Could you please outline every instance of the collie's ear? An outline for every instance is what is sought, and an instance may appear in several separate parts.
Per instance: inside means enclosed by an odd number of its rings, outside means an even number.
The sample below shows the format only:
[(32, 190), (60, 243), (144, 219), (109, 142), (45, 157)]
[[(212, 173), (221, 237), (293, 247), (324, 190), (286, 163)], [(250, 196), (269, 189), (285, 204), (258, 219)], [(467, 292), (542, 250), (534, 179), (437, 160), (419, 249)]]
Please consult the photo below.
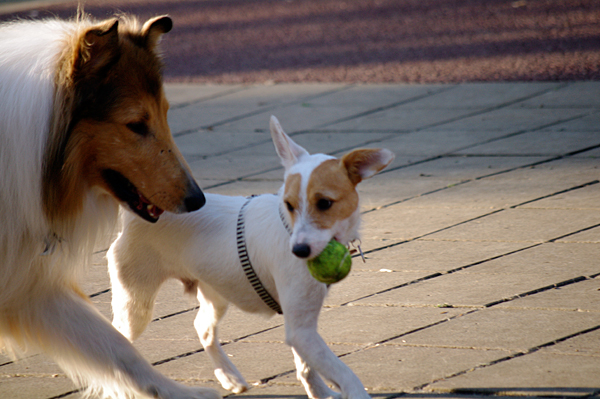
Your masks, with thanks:
[(275, 116), (271, 116), (270, 123), (270, 128), (271, 136), (275, 146), (276, 151), (280, 158), (283, 166), (287, 170), (296, 163), (297, 163), (299, 158), (304, 155), (308, 155), (308, 153), (305, 149), (294, 142), (283, 130), (279, 122)]
[(76, 53), (74, 63), (75, 73), (83, 72), (88, 76), (94, 76), (113, 61), (119, 55), (118, 20), (112, 19), (101, 24), (88, 29), (81, 37)]
[(392, 152), (386, 149), (359, 149), (346, 154), (340, 161), (347, 170), (349, 178), (354, 185), (358, 184), (363, 180), (373, 176), (379, 172), (392, 162), (395, 156)]
[(148, 49), (152, 49), (156, 47), (160, 40), (162, 35), (170, 31), (173, 27), (173, 23), (170, 17), (166, 16), (161, 16), (150, 19), (144, 24), (142, 30), (142, 35), (146, 41), (146, 46)]

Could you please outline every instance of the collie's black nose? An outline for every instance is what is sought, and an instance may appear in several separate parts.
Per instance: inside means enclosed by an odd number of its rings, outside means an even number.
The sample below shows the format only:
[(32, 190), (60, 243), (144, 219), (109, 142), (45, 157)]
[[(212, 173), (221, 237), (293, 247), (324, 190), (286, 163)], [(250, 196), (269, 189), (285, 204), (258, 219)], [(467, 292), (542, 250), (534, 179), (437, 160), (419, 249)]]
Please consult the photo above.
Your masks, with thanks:
[(303, 243), (299, 244), (295, 244), (292, 249), (292, 251), (297, 257), (302, 258), (306, 258), (310, 255), (311, 251), (310, 245)]
[(197, 210), (204, 206), (206, 202), (205, 196), (199, 187), (194, 183), (188, 192), (188, 196), (184, 200), (185, 210), (188, 212), (192, 212)]

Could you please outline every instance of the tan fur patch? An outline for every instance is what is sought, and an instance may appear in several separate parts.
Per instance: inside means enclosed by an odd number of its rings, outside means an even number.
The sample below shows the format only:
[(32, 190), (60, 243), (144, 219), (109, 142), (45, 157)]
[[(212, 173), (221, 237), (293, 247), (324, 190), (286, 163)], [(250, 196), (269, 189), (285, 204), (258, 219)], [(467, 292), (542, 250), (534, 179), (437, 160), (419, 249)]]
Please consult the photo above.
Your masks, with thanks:
[[(324, 162), (314, 169), (310, 177), (307, 187), (308, 212), (313, 223), (320, 228), (325, 229), (329, 229), (338, 221), (343, 220), (351, 216), (358, 206), (358, 195), (355, 189), (356, 184), (351, 181), (345, 167), (339, 160), (332, 159)], [(317, 205), (320, 200), (328, 200), (332, 201), (331, 208), (322, 211)]]
[[(284, 198), (284, 203), (288, 203), (292, 206), (294, 210), (299, 208), (300, 204), (301, 174), (292, 174), (287, 177), (285, 184)], [(292, 226), (295, 222), (295, 212), (290, 212), (292, 220)]]

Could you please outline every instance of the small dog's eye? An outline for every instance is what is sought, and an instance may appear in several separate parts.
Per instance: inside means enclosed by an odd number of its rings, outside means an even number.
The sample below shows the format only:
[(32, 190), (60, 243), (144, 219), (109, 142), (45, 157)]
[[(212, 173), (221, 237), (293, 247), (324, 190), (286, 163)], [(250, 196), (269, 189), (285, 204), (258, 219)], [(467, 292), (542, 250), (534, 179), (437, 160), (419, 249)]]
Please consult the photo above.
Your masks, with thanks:
[(287, 208), (290, 213), (294, 212), (294, 208), (291, 204), (290, 202), (286, 201), (285, 204)]
[(328, 199), (319, 199), (316, 204), (317, 208), (322, 211), (328, 210), (332, 205), (333, 203), (334, 202)]
[(141, 121), (137, 122), (129, 123), (125, 126), (133, 132), (142, 136), (147, 136), (149, 132), (149, 130), (148, 126), (145, 122)]

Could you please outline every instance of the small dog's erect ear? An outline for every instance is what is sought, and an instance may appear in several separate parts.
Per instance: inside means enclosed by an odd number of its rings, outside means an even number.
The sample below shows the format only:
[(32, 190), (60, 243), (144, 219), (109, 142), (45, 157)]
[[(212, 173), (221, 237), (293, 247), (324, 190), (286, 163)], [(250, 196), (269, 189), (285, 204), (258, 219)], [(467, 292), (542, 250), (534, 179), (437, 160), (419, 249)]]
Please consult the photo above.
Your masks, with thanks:
[(351, 182), (355, 185), (368, 178), (378, 173), (392, 162), (395, 156), (392, 152), (386, 149), (358, 149), (346, 154), (340, 161), (345, 167)]
[(151, 19), (144, 23), (142, 30), (142, 35), (146, 40), (146, 45), (148, 49), (154, 49), (161, 39), (162, 35), (170, 31), (173, 27), (173, 23), (170, 17), (166, 16), (160, 16)]
[(85, 73), (86, 76), (94, 76), (106, 66), (112, 62), (114, 58), (119, 56), (118, 47), (119, 43), (118, 30), (118, 19), (112, 19), (89, 29), (82, 35), (76, 50), (74, 61), (74, 74)]
[(305, 149), (294, 142), (283, 130), (276, 117), (271, 116), (270, 123), (270, 128), (271, 136), (275, 146), (276, 151), (280, 158), (282, 163), (286, 170), (295, 164), (303, 156), (309, 154)]

